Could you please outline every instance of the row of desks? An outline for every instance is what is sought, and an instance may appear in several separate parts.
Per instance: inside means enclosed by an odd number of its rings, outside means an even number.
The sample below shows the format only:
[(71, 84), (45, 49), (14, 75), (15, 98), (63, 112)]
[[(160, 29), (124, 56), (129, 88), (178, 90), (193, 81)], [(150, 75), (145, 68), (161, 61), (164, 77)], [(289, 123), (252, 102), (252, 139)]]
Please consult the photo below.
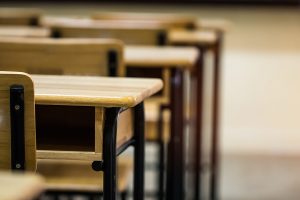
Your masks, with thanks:
[[(218, 48), (220, 43), (218, 35), (214, 32), (210, 31), (196, 31), (198, 32), (187, 31), (180, 29), (175, 29), (168, 32), (168, 38), (170, 43), (182, 46), (183, 45), (192, 45), (198, 48), (201, 53), (196, 49), (189, 47), (182, 48), (166, 47), (155, 47), (127, 46), (125, 49), (125, 61), (126, 65), (136, 67), (144, 66), (149, 67), (162, 67), (171, 69), (171, 101), (170, 108), (172, 113), (171, 122), (171, 133), (168, 158), (167, 183), (167, 194), (173, 194), (167, 198), (170, 199), (181, 199), (183, 194), (184, 160), (183, 150), (184, 144), (184, 137), (182, 133), (184, 132), (184, 123), (183, 114), (184, 110), (183, 87), (183, 72), (186, 70), (190, 70), (197, 73), (193, 76), (199, 84), (196, 90), (198, 102), (200, 105), (201, 103), (203, 89), (201, 86), (203, 79), (203, 53), (210, 49), (214, 49), (217, 55), (215, 61), (216, 69), (214, 77), (215, 77), (214, 100), (214, 118), (217, 114), (219, 70), (219, 55)], [(43, 37), (46, 35), (50, 35), (49, 30), (42, 28), (26, 28), (28, 29), (19, 32), (16, 36), (27, 35), (30, 37)], [(3, 32), (3, 36), (8, 35), (10, 31), (16, 32), (21, 27), (4, 27), (0, 29), (0, 37)], [(199, 176), (200, 167), (199, 165), (195, 167), (196, 176)], [(202, 106), (197, 104), (196, 109), (200, 114), (202, 111)], [(215, 120), (213, 125), (215, 134), (217, 130), (217, 120)], [(199, 143), (196, 146), (196, 151), (200, 152), (201, 144)], [(201, 132), (199, 127), (197, 127), (197, 135), (201, 137)], [(216, 157), (217, 152), (213, 149), (213, 157)], [(199, 115), (196, 121), (200, 122), (202, 118)], [(199, 181), (196, 185), (196, 193), (200, 184)], [(202, 163), (198, 159), (197, 163)], [(216, 167), (214, 163), (212, 168)], [(205, 23), (201, 25), (205, 27)], [(199, 142), (201, 138), (198, 138)], [(216, 161), (216, 158), (212, 158)]]

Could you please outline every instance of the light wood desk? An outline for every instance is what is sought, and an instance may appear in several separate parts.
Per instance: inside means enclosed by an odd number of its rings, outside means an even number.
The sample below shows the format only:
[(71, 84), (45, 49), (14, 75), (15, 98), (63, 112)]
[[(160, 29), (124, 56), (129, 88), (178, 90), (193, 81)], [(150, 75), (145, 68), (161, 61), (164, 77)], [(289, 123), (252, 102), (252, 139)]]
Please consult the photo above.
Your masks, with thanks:
[[(63, 76), (32, 75), (35, 91), (36, 113), (37, 139), (38, 158), (40, 161), (52, 159), (73, 160), (79, 160), (90, 161), (91, 165), (95, 171), (103, 171), (104, 183), (104, 199), (116, 199), (116, 157), (124, 151), (128, 146), (133, 145), (135, 149), (134, 154), (134, 199), (143, 199), (144, 179), (144, 118), (143, 101), (161, 89), (163, 85), (161, 80), (157, 79), (145, 79), (127, 78)], [(120, 125), (118, 122), (127, 118), (121, 116), (128, 111), (128, 108), (132, 108), (133, 122), (133, 135), (125, 140), (117, 141)], [(128, 132), (127, 128), (124, 132)], [(79, 152), (83, 153), (78, 155)]]
[(189, 69), (193, 68), (195, 64), (195, 60), (199, 54), (196, 48), (190, 47), (174, 47), (166, 46), (162, 47), (152, 46), (139, 46), (127, 45), (125, 48), (125, 61), (126, 65), (130, 66), (141, 67), (146, 67), (148, 66), (153, 67), (157, 67), (172, 68), (175, 66), (180, 66), (183, 68)]
[(231, 26), (231, 22), (228, 21), (223, 19), (207, 19), (203, 18), (196, 21), (196, 28), (206, 30), (213, 30), (218, 32), (222, 32), (223, 33), (229, 30)]
[(39, 23), (39, 19), (43, 12), (42, 11), (42, 10), (35, 8), (6, 8), (2, 7), (4, 8), (0, 8), (0, 24), (5, 25), (24, 25), (37, 26)]
[[(219, 149), (219, 106), (220, 98), (219, 100), (220, 88), (220, 63), (222, 38), (222, 33), (211, 30), (191, 30), (176, 29), (169, 31), (168, 38), (169, 44), (180, 46), (193, 46), (198, 48), (202, 55), (199, 57), (197, 70), (194, 77), (195, 86), (197, 93), (194, 107), (197, 111), (195, 127), (195, 149), (194, 147), (195, 163), (195, 195), (196, 199), (200, 199), (200, 192), (205, 193), (212, 200), (217, 198), (218, 194), (218, 185)], [(212, 117), (211, 146), (208, 151), (210, 155), (209, 159), (205, 160), (202, 152), (205, 152), (204, 147), (201, 143), (203, 136), (201, 124), (203, 116), (204, 80), (204, 55), (211, 50), (214, 54), (213, 86), (212, 109)], [(202, 190), (201, 180), (197, 177), (201, 177), (201, 168), (204, 166), (210, 166), (208, 171), (210, 178), (208, 181), (211, 186), (208, 192), (206, 189)]]
[(118, 12), (100, 12), (92, 15), (92, 18), (97, 20), (108, 21), (120, 21), (151, 22), (155, 22), (163, 25), (166, 26), (176, 27), (187, 28), (189, 29), (194, 27), (195, 22), (197, 18), (195, 16), (189, 15), (174, 14), (168, 13), (170, 14), (163, 13), (165, 14), (159, 13), (140, 13)]
[(212, 46), (217, 43), (218, 38), (217, 33), (213, 31), (207, 30), (193, 30), (177, 29), (173, 29), (168, 32), (168, 42), (175, 45), (182, 44), (195, 46), (195, 44), (204, 46), (205, 45)]
[[(124, 61), (127, 68), (133, 68), (137, 69), (140, 68), (144, 70), (148, 68), (154, 69), (166, 69), (170, 70), (170, 80), (165, 81), (165, 85), (170, 88), (169, 101), (164, 102), (161, 109), (169, 109), (171, 113), (170, 126), (171, 127), (170, 134), (170, 139), (168, 144), (167, 165), (167, 199), (179, 193), (179, 197), (173, 198), (174, 199), (178, 198), (183, 199), (184, 192), (182, 191), (184, 187), (185, 161), (184, 151), (185, 145), (184, 127), (185, 123), (184, 114), (184, 98), (183, 87), (184, 83), (183, 74), (186, 70), (190, 71), (195, 70), (197, 60), (199, 56), (199, 53), (196, 48), (190, 47), (165, 47), (143, 46), (125, 46), (125, 56)], [(160, 189), (164, 184), (164, 170), (160, 170)], [(164, 163), (164, 153), (161, 149), (160, 154), (161, 163)], [(172, 188), (179, 190), (175, 192)]]
[(0, 37), (25, 37), (42, 38), (49, 37), (50, 35), (50, 30), (46, 28), (37, 27), (23, 26), (0, 26)]
[(32, 200), (36, 198), (42, 193), (45, 188), (45, 186), (42, 178), (36, 175), (32, 174), (17, 173), (7, 172), (2, 171), (1, 173), (0, 171), (0, 199), (3, 200)]

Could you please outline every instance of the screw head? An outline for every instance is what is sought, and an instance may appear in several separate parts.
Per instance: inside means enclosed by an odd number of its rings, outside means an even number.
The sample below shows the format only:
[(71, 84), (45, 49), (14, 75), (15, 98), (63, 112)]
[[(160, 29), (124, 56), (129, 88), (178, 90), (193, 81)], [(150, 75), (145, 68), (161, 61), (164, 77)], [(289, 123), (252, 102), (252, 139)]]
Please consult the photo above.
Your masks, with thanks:
[(21, 164), (16, 164), (16, 168), (19, 169), (21, 168)]
[(102, 171), (103, 169), (103, 162), (101, 161), (93, 161), (92, 165), (92, 169), (95, 171)]
[(19, 110), (20, 109), (20, 105), (16, 104), (18, 105), (15, 105), (14, 109), (15, 107), (15, 110)]

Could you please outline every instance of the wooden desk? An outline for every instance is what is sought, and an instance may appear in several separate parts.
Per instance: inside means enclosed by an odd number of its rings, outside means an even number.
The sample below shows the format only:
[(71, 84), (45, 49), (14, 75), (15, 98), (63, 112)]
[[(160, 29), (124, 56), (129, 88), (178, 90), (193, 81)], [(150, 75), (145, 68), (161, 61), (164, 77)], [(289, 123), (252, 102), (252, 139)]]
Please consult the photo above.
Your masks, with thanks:
[(50, 35), (50, 30), (46, 28), (35, 27), (23, 26), (0, 26), (0, 37), (25, 37), (38, 38), (42, 38), (49, 37)]
[[(222, 38), (222, 32), (217, 32), (214, 30), (181, 30), (178, 29), (169, 31), (168, 39), (169, 44), (180, 46), (193, 46), (198, 48), (201, 53), (198, 62), (198, 66), (193, 80), (197, 93), (194, 107), (197, 111), (196, 117), (195, 130), (196, 134), (195, 145), (195, 165), (194, 169), (195, 177), (195, 199), (199, 199), (200, 197), (201, 189), (202, 188), (200, 179), (202, 166), (209, 166), (210, 179), (209, 181), (210, 187), (209, 191), (206, 192), (210, 199), (216, 199), (218, 195), (218, 175), (219, 157), (218, 159), (219, 151), (219, 106), (220, 98), (219, 100), (220, 86), (220, 63)], [(211, 147), (209, 151), (210, 153), (210, 161), (203, 161), (203, 153), (201, 141), (203, 137), (202, 128), (198, 123), (202, 122), (204, 86), (204, 56), (209, 50), (213, 50), (214, 56), (213, 89), (212, 106), (213, 104), (212, 113), (212, 120)]]
[(183, 68), (189, 69), (193, 68), (195, 64), (195, 60), (198, 56), (198, 50), (192, 47), (171, 47), (165, 46), (161, 47), (151, 46), (139, 46), (127, 45), (125, 48), (125, 61), (126, 65), (130, 66), (141, 67), (146, 67), (148, 66), (153, 67), (157, 67), (172, 68), (175, 66), (180, 66)]
[[(164, 109), (166, 108), (170, 109), (171, 113), (170, 125), (171, 129), (170, 134), (170, 140), (168, 144), (167, 165), (167, 199), (184, 199), (184, 183), (185, 165), (184, 167), (185, 160), (184, 151), (185, 147), (184, 124), (184, 101), (183, 84), (184, 86), (183, 73), (186, 70), (192, 70), (195, 68), (199, 53), (196, 48), (190, 47), (164, 47), (142, 46), (125, 46), (125, 64), (127, 68), (135, 67), (136, 68), (156, 68), (171, 69), (171, 76), (169, 82), (164, 84), (169, 84), (170, 90), (170, 97), (169, 101), (165, 102), (168, 105), (163, 105)], [(163, 188), (164, 182), (164, 170), (160, 170), (160, 189)], [(163, 160), (163, 152), (159, 160)], [(161, 190), (159, 194), (163, 194)], [(163, 195), (159, 197), (162, 198)]]
[(205, 30), (196, 30), (198, 31), (192, 30), (177, 29), (173, 29), (168, 32), (168, 42), (171, 44), (176, 45), (180, 44), (191, 45), (195, 45), (195, 44), (204, 46), (205, 45), (212, 46), (217, 42), (218, 38), (217, 33), (213, 31)]
[(129, 20), (137, 22), (139, 21), (142, 22), (154, 22), (159, 23), (166, 26), (176, 27), (187, 28), (193, 28), (195, 22), (197, 18), (195, 16), (179, 14), (175, 14), (169, 13), (170, 14), (162, 13), (140, 13), (118, 12), (100, 12), (92, 15), (92, 18), (97, 20), (116, 21), (129, 21)]
[(79, 28), (99, 29), (100, 28), (105, 29), (103, 28), (110, 29), (147, 29), (145, 30), (152, 29), (165, 28), (164, 24), (157, 23), (154, 21), (141, 21), (125, 20), (121, 21), (117, 20), (94, 20), (89, 18), (79, 17), (60, 17), (46, 16), (41, 19), (41, 25), (45, 27), (55, 28), (58, 27)]
[[(93, 161), (92, 166), (95, 171), (103, 171), (104, 175), (104, 199), (114, 200), (116, 196), (116, 156), (122, 153), (128, 146), (133, 145), (135, 149), (134, 154), (134, 199), (138, 200), (143, 199), (144, 193), (144, 119), (143, 100), (159, 91), (163, 85), (161, 80), (157, 79), (144, 79), (126, 78), (63, 76), (32, 75), (35, 89), (37, 136), (38, 159), (45, 159), (82, 160), (85, 156), (85, 160)], [(117, 146), (117, 130), (119, 126), (118, 121), (127, 108), (133, 108), (134, 125), (133, 128), (133, 136)], [(58, 125), (54, 122), (58, 118)], [(82, 155), (77, 156), (80, 151)], [(50, 130), (47, 133), (47, 126)], [(69, 136), (67, 133), (73, 133)], [(47, 140), (43, 140), (46, 136)]]
[(204, 18), (197, 20), (196, 24), (196, 28), (206, 30), (213, 30), (218, 32), (222, 32), (223, 33), (229, 30), (231, 25), (232, 24), (228, 21), (223, 19), (202, 19)]
[(37, 26), (39, 23), (39, 18), (42, 14), (43, 13), (42, 10), (35, 8), (0, 8), (0, 24), (5, 25), (24, 25)]
[(42, 192), (45, 189), (43, 179), (37, 175), (29, 174), (18, 173), (6, 172), (2, 171), (1, 173), (0, 171), (0, 199), (3, 200), (32, 200), (38, 197)]

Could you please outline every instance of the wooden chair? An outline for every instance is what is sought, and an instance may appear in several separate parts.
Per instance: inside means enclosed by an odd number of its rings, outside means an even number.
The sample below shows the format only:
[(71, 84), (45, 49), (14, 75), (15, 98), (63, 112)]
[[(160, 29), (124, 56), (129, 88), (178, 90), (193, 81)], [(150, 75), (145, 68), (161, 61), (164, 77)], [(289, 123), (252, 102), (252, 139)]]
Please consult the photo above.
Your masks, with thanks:
[(94, 76), (107, 75), (115, 76), (124, 74), (123, 59), (123, 43), (117, 40), (101, 39), (65, 39), (59, 40), (47, 38), (43, 39), (37, 38), (0, 38), (0, 65), (1, 69), (26, 72), (32, 74), (42, 74), (65, 75), (90, 75)]
[(46, 28), (39, 27), (21, 26), (9, 26), (5, 25), (7, 26), (0, 26), (0, 37), (16, 37), (35, 38), (46, 38), (50, 36), (50, 30)]
[(33, 200), (35, 199), (41, 194), (44, 189), (44, 183), (42, 178), (34, 174), (28, 173), (14, 173), (5, 171), (1, 171), (0, 174), (0, 199), (5, 200)]
[(52, 32), (52, 37), (63, 38), (115, 38), (121, 40), (126, 44), (137, 45), (164, 45), (166, 41), (166, 37), (167, 31), (165, 26), (155, 23), (149, 22), (145, 24), (144, 22), (126, 21), (122, 21), (122, 24), (118, 21), (112, 22), (111, 21), (105, 22), (97, 22), (97, 20), (93, 20), (86, 18), (72, 18), (50, 17), (46, 17), (41, 20), (41, 26), (51, 28)]
[(36, 171), (36, 148), (35, 125), (35, 110), (33, 82), (29, 76), (25, 73), (0, 71), (0, 78), (1, 85), (0, 89), (1, 119), (2, 123), (0, 123), (0, 154), (1, 160), (0, 165), (0, 169), (5, 170), (21, 170)]
[(39, 20), (43, 12), (42, 10), (34, 8), (0, 8), (0, 25), (21, 25), (32, 26), (36, 26), (39, 24)]
[[(101, 110), (96, 111), (94, 118), (101, 119), (97, 126), (90, 127), (95, 130), (83, 137), (78, 132), (87, 128), (87, 124), (84, 124), (81, 119), (72, 119), (72, 112), (80, 111), (80, 107), (76, 108), (73, 107), (65, 112), (65, 116), (56, 116), (55, 113), (59, 107), (52, 106), (51, 108), (36, 106), (37, 124), (37, 148), (33, 148), (30, 155), (35, 155), (34, 151), (37, 149), (37, 170), (40, 174), (45, 176), (49, 189), (59, 191), (86, 192), (84, 193), (100, 192), (103, 187), (101, 184), (101, 173), (94, 173), (91, 167), (91, 160), (101, 160), (102, 156), (102, 144), (101, 146), (103, 113)], [(102, 39), (63, 39), (59, 40), (53, 39), (33, 39), (11, 38), (0, 38), (0, 69), (28, 72), (32, 74), (82, 75), (98, 76), (101, 75), (109, 75), (114, 76), (123, 74), (123, 46), (121, 42), (117, 40)], [(132, 136), (133, 132), (130, 121), (132, 116), (130, 109), (119, 115), (122, 123), (118, 124), (117, 145), (121, 145), (125, 141)], [(118, 190), (125, 195), (131, 168), (131, 159), (124, 161), (120, 161), (118, 178), (119, 184)], [(45, 127), (45, 120), (50, 121), (57, 127), (62, 127), (62, 131), (56, 134), (51, 131), (51, 127)], [(61, 124), (67, 117), (71, 120), (67, 122), (71, 125)], [(65, 141), (69, 141), (73, 143), (68, 146), (62, 145)], [(65, 133), (72, 133), (72, 140)], [(93, 145), (89, 146), (93, 141), (93, 137), (97, 142)], [(59, 135), (60, 141), (54, 138)], [(34, 119), (34, 115), (28, 118), (29, 119)], [(35, 160), (34, 156), (29, 158)], [(71, 145), (72, 152), (69, 151)], [(35, 166), (31, 169), (35, 170)]]

